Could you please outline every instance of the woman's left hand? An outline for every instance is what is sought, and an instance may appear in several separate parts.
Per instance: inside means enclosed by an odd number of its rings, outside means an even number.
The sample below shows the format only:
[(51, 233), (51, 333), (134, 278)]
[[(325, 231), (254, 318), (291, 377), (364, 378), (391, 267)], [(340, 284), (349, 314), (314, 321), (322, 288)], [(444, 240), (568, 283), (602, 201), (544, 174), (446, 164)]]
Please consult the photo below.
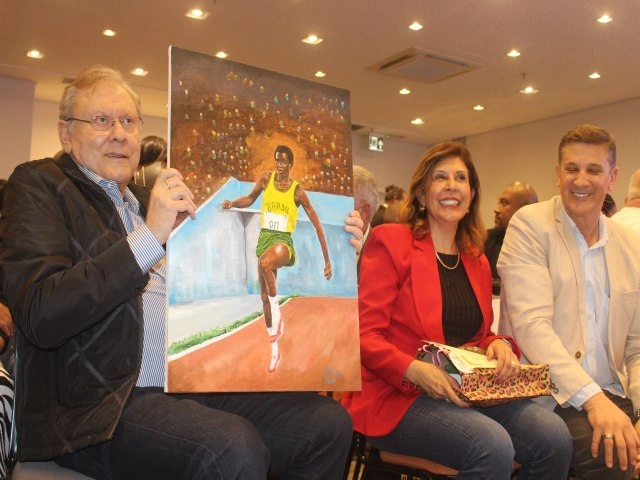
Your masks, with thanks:
[(519, 373), (520, 369), (520, 364), (519, 360), (512, 350), (510, 345), (505, 341), (501, 339), (495, 339), (489, 346), (486, 351), (487, 359), (491, 360), (496, 358), (497, 362), (496, 373), (496, 378), (498, 381), (507, 379)]

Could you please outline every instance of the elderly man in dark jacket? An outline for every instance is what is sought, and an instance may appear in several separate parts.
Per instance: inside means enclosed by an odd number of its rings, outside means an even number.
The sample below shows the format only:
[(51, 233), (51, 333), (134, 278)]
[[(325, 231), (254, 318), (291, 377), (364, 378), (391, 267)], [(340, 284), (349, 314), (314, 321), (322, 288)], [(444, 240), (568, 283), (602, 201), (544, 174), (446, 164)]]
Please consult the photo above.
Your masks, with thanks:
[[(54, 459), (60, 464), (96, 478), (122, 479), (231, 478), (265, 478), (267, 474), (305, 478), (338, 478), (342, 472), (352, 436), (349, 417), (336, 401), (311, 393), (209, 394), (164, 394), (165, 314), (164, 247), (178, 215), (196, 216), (193, 196), (176, 169), (164, 169), (150, 192), (131, 183), (140, 153), (141, 112), (139, 98), (116, 71), (102, 66), (83, 71), (65, 91), (60, 106), (59, 134), (65, 153), (56, 160), (44, 159), (19, 165), (8, 182), (0, 228), (0, 280), (17, 328), (17, 353), (16, 404), (19, 460)], [(357, 234), (360, 218), (349, 217), (347, 230)]]

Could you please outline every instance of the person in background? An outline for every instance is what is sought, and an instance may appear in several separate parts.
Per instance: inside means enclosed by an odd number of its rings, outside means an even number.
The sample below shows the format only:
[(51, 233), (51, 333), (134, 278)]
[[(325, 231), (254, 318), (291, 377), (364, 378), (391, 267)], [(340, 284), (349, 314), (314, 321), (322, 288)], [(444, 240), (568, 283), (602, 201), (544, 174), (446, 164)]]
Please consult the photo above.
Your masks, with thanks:
[(611, 218), (617, 222), (640, 232), (640, 169), (634, 172), (629, 183), (626, 197), (623, 208), (616, 212)]
[(424, 154), (411, 179), (409, 197), (401, 214), (402, 223), (381, 225), (373, 229), (362, 254), (359, 289), (360, 334), (362, 370), (362, 391), (345, 394), (342, 401), (352, 417), (355, 430), (364, 434), (373, 446), (385, 451), (424, 458), (458, 470), (457, 479), (510, 480), (515, 460), (521, 465), (519, 479), (566, 480), (571, 456), (571, 436), (560, 418), (530, 400), (522, 400), (487, 408), (474, 408), (458, 397), (459, 384), (441, 367), (415, 359), (417, 352), (426, 340), (458, 347), (476, 347), (486, 351), (487, 358), (497, 360), (496, 376), (498, 381), (509, 379), (520, 371), (519, 348), (512, 338), (497, 336), (489, 330), (493, 320), (490, 267), (482, 252), (485, 232), (479, 213), (480, 183), (468, 149), (461, 143), (447, 142), (433, 146)]
[(380, 205), (376, 211), (371, 221), (372, 228), (384, 223), (397, 223), (399, 220), (398, 213), (399, 205), (406, 199), (407, 193), (403, 188), (392, 184), (385, 187), (385, 191), (384, 204)]
[(492, 289), (493, 295), (500, 295), (500, 278), (496, 268), (497, 261), (506, 231), (510, 220), (514, 213), (522, 207), (537, 202), (538, 200), (536, 192), (530, 184), (518, 181), (514, 181), (506, 186), (498, 197), (498, 201), (494, 213), (494, 228), (488, 230), (485, 245), (485, 252), (490, 264), (492, 275)]
[(359, 212), (364, 224), (363, 231), (363, 248), (371, 229), (371, 221), (375, 212), (377, 211), (378, 198), (376, 181), (373, 173), (361, 166), (357, 165), (353, 165), (353, 183), (354, 201), (355, 209)]
[[(179, 215), (196, 216), (193, 195), (176, 169), (163, 169), (151, 190), (131, 182), (139, 161), (142, 117), (139, 97), (114, 69), (98, 65), (80, 73), (64, 91), (60, 105), (58, 133), (65, 152), (57, 161), (49, 158), (30, 161), (16, 167), (7, 184), (0, 228), (0, 284), (17, 326), (16, 411), (19, 461), (50, 459), (96, 479), (263, 479), (270, 475), (277, 477), (325, 479), (341, 477), (352, 437), (350, 417), (336, 401), (312, 392), (176, 394), (165, 393), (165, 244)], [(355, 211), (344, 228), (354, 236), (350, 242), (358, 249), (362, 223)]]
[(565, 133), (559, 144), (556, 172), (559, 195), (547, 201), (523, 207), (512, 218), (504, 240), (497, 267), (502, 279), (500, 328), (505, 333), (512, 333), (529, 363), (549, 363), (553, 396), (541, 400), (564, 420), (573, 437), (573, 469), (578, 480), (631, 479), (640, 451), (640, 296), (638, 281), (640, 277), (640, 235), (600, 214), (605, 195), (612, 190), (618, 175), (615, 140), (606, 130), (590, 125), (579, 125)]
[(606, 194), (602, 207), (602, 212), (605, 216), (610, 217), (611, 217), (618, 211), (617, 208), (615, 201), (611, 195), (610, 194)]
[(160, 172), (167, 167), (167, 145), (164, 138), (153, 135), (144, 137), (141, 141), (141, 148), (139, 165), (134, 174), (134, 181), (137, 185), (152, 188)]

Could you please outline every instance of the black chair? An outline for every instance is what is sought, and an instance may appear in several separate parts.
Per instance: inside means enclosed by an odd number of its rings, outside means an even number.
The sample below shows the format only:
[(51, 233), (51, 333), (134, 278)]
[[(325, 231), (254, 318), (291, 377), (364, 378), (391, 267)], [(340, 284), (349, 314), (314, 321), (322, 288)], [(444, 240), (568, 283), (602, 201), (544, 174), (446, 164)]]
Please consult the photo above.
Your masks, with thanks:
[[(344, 480), (442, 480), (455, 478), (458, 471), (425, 459), (380, 451), (367, 442), (365, 436), (358, 432), (354, 432), (351, 449), (344, 474)], [(350, 469), (353, 463), (353, 470)]]

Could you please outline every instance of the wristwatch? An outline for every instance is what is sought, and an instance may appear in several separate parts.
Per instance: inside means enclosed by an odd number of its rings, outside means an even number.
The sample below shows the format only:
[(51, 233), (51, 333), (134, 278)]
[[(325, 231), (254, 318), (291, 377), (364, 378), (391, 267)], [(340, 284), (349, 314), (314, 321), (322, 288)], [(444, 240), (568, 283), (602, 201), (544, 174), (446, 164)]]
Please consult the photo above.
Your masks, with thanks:
[(634, 421), (635, 422), (639, 421), (640, 419), (640, 408), (639, 408), (635, 410), (633, 415)]

